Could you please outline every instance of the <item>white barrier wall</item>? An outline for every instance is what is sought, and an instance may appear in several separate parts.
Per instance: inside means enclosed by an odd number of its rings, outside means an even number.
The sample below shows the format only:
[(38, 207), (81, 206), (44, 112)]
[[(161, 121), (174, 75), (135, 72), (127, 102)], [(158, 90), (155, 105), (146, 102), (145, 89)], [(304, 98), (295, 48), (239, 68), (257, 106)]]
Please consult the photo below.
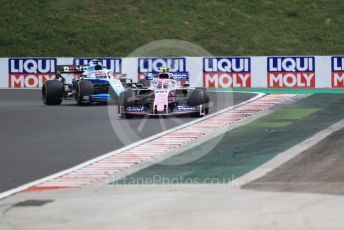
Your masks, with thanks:
[[(211, 88), (344, 88), (344, 56), (286, 56), (280, 57), (272, 56), (250, 57), (174, 57), (164, 58), (160, 57), (138, 58), (96, 58), (103, 61), (103, 65), (119, 74), (124, 73), (135, 81), (146, 72), (158, 72), (160, 67), (168, 67), (171, 72), (189, 72), (191, 86), (205, 86)], [(61, 57), (57, 58), (0, 58), (0, 88), (40, 88), (45, 80), (54, 78), (55, 75), (56, 65), (86, 65), (92, 58), (82, 58)]]

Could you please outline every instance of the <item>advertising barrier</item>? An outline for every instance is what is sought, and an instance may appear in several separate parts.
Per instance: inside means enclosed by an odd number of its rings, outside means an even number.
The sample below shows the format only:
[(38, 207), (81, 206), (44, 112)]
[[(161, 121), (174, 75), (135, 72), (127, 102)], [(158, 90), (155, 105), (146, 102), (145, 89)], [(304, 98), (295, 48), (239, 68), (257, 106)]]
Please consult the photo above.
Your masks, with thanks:
[(37, 88), (42, 87), (43, 83), (47, 80), (55, 78), (55, 72), (56, 68), (57, 60), (56, 58), (10, 58), (8, 61), (8, 88)]
[(171, 73), (186, 72), (186, 58), (182, 57), (176, 57), (174, 58), (138, 58), (138, 79), (144, 79), (146, 74), (149, 73), (159, 73), (161, 67), (168, 68)]
[(331, 87), (334, 88), (344, 88), (344, 56), (337, 56), (331, 58)]
[(251, 59), (248, 57), (216, 57), (214, 58), (203, 58), (203, 86), (210, 88), (251, 88)]
[(268, 62), (267, 69), (267, 82), (268, 88), (315, 88), (315, 80), (316, 76), (315, 71), (315, 57), (268, 57), (267, 62)]
[[(23, 58), (0, 58), (0, 88), (40, 88), (45, 81), (54, 78), (57, 65), (87, 65), (91, 59), (100, 59), (105, 67), (111, 69), (114, 73), (119, 75), (124, 74), (136, 81), (143, 78), (149, 73), (158, 73), (161, 67), (169, 68), (169, 71), (176, 74), (181, 73), (188, 73), (191, 86), (204, 86), (210, 88), (297, 88), (305, 89), (312, 88), (344, 88), (344, 56), (275, 56), (243, 57), (220, 56), (216, 57), (142, 57), (138, 58), (102, 57), (57, 57), (45, 58), (41, 57)], [(66, 79), (71, 82), (72, 77)]]

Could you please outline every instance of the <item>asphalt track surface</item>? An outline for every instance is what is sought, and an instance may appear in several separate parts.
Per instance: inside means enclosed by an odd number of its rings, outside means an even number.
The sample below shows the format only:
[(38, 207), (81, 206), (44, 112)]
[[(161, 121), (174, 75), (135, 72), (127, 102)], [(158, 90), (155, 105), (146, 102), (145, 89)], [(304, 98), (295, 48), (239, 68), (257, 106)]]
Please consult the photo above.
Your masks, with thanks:
[[(103, 105), (77, 106), (74, 101), (64, 101), (61, 106), (46, 106), (42, 104), (39, 90), (0, 90), (0, 192), (5, 191), (71, 167), (106, 153), (120, 148), (126, 145), (195, 119), (187, 116), (174, 118), (152, 118), (148, 119), (136, 118), (128, 120), (122, 120), (118, 117), (115, 106), (110, 107)], [(242, 102), (256, 95), (255, 94), (241, 93), (211, 93), (211, 99), (214, 105), (210, 110), (211, 113)], [(128, 132), (130, 137), (124, 138)]]

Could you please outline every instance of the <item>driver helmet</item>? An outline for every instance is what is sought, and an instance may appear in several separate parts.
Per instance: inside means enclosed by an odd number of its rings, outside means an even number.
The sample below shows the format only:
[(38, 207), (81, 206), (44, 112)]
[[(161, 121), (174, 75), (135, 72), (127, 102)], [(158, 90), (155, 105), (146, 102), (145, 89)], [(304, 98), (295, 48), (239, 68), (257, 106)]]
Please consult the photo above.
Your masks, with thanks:
[(103, 68), (102, 63), (101, 61), (96, 59), (92, 59), (91, 61), (90, 59), (89, 66), (95, 67), (93, 68), (96, 70), (102, 70)]

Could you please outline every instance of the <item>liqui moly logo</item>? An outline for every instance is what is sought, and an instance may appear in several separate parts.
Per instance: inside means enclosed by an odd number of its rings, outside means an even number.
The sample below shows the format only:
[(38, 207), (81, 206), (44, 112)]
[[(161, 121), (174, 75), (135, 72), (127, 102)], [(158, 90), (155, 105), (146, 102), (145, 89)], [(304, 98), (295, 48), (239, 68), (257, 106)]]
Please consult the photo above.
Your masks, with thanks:
[(73, 65), (79, 66), (77, 65), (83, 65), (87, 66), (91, 60), (98, 60), (102, 62), (102, 66), (112, 71), (116, 74), (121, 74), (122, 72), (122, 59), (120, 58), (75, 58), (73, 62)]
[(335, 57), (331, 57), (331, 78), (332, 87), (335, 88), (344, 88), (344, 56), (337, 56)]
[(251, 59), (248, 57), (216, 57), (214, 58), (203, 58), (203, 83), (204, 87), (213, 88), (251, 88)]
[(186, 60), (187, 59), (178, 57), (176, 58), (139, 58), (138, 61), (138, 78), (141, 79), (145, 78), (145, 76), (149, 73), (156, 73), (161, 72), (160, 68), (168, 68), (168, 71), (172, 73), (181, 73), (181, 72), (185, 73), (186, 71)]
[(42, 87), (45, 81), (55, 78), (55, 73), (57, 61), (56, 58), (11, 58), (8, 63), (9, 73), (8, 78), (9, 82), (8, 88), (38, 88)]
[(269, 88), (315, 88), (315, 57), (267, 57), (267, 83)]

